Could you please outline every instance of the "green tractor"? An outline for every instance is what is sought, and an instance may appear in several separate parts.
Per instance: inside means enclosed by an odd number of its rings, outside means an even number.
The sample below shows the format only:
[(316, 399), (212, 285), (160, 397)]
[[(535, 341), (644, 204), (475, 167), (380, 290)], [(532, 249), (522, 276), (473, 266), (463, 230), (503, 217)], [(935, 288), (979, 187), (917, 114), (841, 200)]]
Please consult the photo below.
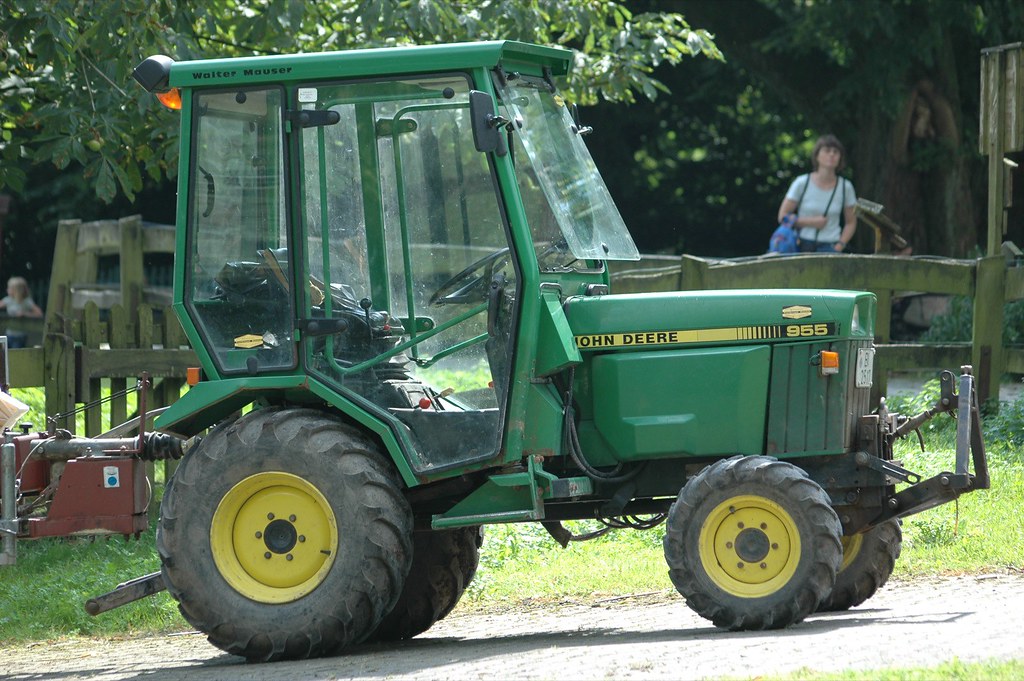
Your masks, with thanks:
[[(202, 364), (200, 380), (157, 420), (157, 429), (192, 441), (163, 498), (157, 535), (163, 580), (188, 621), (223, 650), (258, 661), (330, 655), (360, 642), (415, 637), (450, 612), (475, 574), (484, 524), (540, 521), (563, 544), (575, 538), (561, 522), (583, 518), (645, 530), (666, 520), (664, 546), (670, 577), (691, 608), (720, 627), (739, 630), (787, 627), (822, 609), (845, 609), (863, 602), (888, 578), (901, 548), (900, 518), (989, 485), (972, 375), (944, 373), (941, 403), (911, 419), (871, 406), (875, 297), (869, 293), (831, 290), (741, 290), (612, 295), (608, 261), (639, 259), (635, 246), (583, 142), (586, 132), (555, 85), (574, 61), (571, 52), (514, 41), (181, 62), (155, 55), (137, 66), (135, 80), (181, 114), (174, 308)], [(957, 411), (960, 440), (953, 470), (925, 480), (893, 461), (892, 442), (940, 411)]]

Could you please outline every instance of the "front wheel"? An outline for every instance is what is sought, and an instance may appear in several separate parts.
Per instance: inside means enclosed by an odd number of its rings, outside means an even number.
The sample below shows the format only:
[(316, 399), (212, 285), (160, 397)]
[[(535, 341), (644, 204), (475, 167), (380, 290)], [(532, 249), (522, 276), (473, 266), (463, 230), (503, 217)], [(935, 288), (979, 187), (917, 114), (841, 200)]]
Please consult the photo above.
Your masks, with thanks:
[(392, 468), (375, 446), (355, 429), (315, 409), (258, 409), (235, 422), (214, 430), (181, 463), (164, 496), (156, 538), (164, 579), (183, 616), (215, 645), (228, 652), (258, 661), (314, 657), (331, 654), (366, 637), (396, 602), (411, 563), (411, 513)]
[(736, 630), (777, 629), (797, 623), (813, 612), (832, 589), (841, 557), (841, 524), (823, 489), (796, 466), (763, 455), (722, 460), (707, 467), (685, 485), (669, 512), (664, 545), (671, 579), (691, 609), (720, 627)]
[(866, 532), (842, 538), (843, 557), (834, 588), (829, 596), (819, 607), (819, 611), (841, 611), (860, 605), (872, 596), (889, 578), (901, 552), (902, 542), (902, 532), (899, 520), (894, 519), (885, 522)]

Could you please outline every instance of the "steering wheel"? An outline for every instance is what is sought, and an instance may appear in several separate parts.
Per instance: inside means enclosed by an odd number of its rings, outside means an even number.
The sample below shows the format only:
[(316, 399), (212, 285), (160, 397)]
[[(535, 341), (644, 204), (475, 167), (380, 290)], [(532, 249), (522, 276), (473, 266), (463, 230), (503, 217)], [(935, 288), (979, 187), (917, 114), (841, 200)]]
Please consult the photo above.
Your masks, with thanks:
[(434, 292), (429, 301), (431, 306), (440, 306), (448, 304), (465, 304), (472, 303), (487, 299), (490, 285), (494, 272), (503, 258), (507, 258), (509, 248), (505, 247), (493, 252), (469, 265), (446, 281)]

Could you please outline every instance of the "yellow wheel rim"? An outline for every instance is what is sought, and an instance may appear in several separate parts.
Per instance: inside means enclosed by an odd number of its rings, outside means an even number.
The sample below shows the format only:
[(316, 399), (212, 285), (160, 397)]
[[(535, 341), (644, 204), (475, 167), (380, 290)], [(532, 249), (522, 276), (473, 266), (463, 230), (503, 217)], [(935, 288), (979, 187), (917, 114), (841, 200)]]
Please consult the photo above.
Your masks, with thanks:
[(785, 586), (794, 575), (800, 560), (801, 545), (799, 531), (790, 514), (777, 503), (760, 496), (746, 495), (731, 498), (715, 507), (701, 527), (699, 539), (699, 552), (702, 565), (706, 573), (717, 586), (733, 596), (745, 598), (756, 598), (770, 595)]
[(843, 551), (843, 557), (838, 572), (842, 572), (843, 570), (847, 569), (857, 556), (860, 551), (863, 544), (863, 533), (859, 533), (851, 536), (844, 536), (840, 539)]
[(210, 535), (212, 552), (216, 566), (229, 585), (247, 598), (264, 603), (283, 603), (293, 601), (311, 592), (323, 581), (336, 558), (338, 546), (338, 530), (335, 516), (325, 497), (312, 484), (297, 476), (281, 472), (262, 472), (242, 480), (228, 491), (221, 500), (213, 516)]

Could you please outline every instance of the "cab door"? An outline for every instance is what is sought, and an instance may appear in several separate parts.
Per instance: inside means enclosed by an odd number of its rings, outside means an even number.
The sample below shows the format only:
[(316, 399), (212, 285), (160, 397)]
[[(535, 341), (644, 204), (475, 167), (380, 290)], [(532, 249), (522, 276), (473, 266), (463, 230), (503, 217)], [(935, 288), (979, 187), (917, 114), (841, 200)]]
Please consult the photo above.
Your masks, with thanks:
[(302, 353), (307, 370), (388, 423), (405, 447), (411, 467), (422, 474), (489, 460), (499, 453), (504, 428), (518, 281), (506, 220), (488, 155), (475, 151), (469, 113), (470, 82), (463, 73), (424, 77), (307, 84), (293, 91), (298, 107), (290, 116), (298, 133), (305, 281)]

